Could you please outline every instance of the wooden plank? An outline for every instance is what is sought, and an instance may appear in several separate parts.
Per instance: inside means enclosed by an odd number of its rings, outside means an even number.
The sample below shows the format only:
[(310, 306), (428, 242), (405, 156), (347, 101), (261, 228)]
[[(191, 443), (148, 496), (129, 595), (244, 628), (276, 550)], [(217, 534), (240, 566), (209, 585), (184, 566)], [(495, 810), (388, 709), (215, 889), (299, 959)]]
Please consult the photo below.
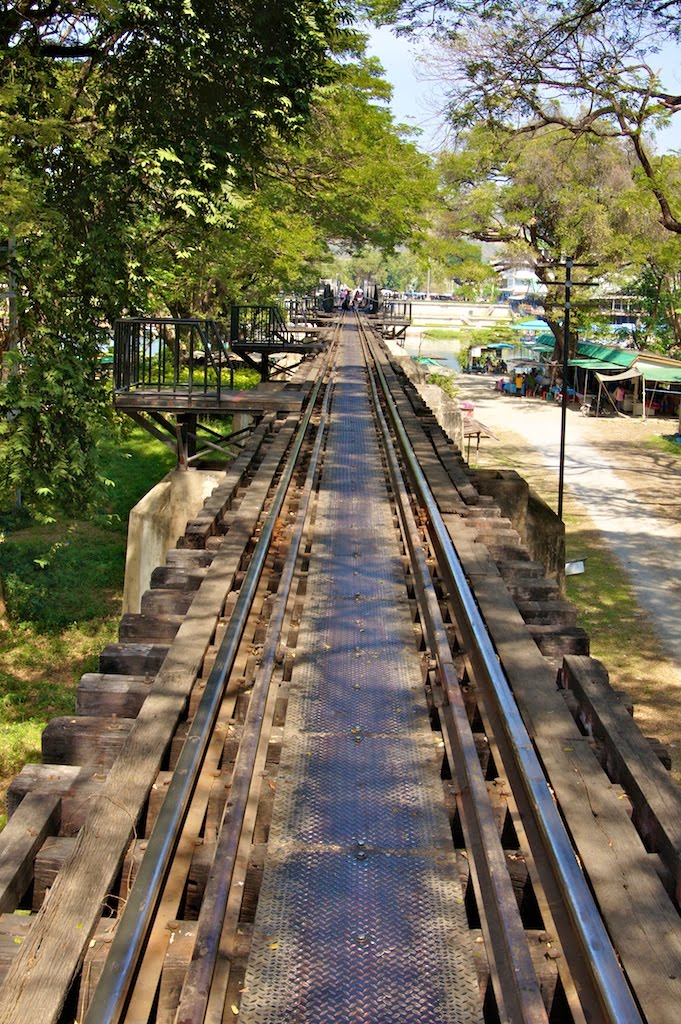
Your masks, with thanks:
[(7, 795), (7, 813), (10, 820), (18, 811), (23, 801), (29, 798), (30, 794), (50, 794), (58, 796), (61, 801), (61, 822), (59, 830), (61, 835), (75, 835), (80, 829), (94, 799), (102, 792), (106, 778), (106, 772), (92, 767), (83, 768), (76, 766), (41, 764), (27, 764), (11, 783)]
[(544, 736), (552, 736), (557, 718), (561, 723), (561, 735), (579, 737), (579, 730), (568, 712), (557, 688), (555, 673), (540, 652), (508, 591), (491, 577), (481, 577), (475, 581), (476, 598), (530, 734), (539, 740)]
[(218, 396), (216, 392), (204, 394), (191, 394), (169, 391), (140, 390), (116, 394), (114, 400), (115, 407), (120, 410), (153, 410), (165, 412), (244, 413), (255, 414), (271, 412), (292, 413), (300, 412), (307, 396), (299, 390), (281, 388), (275, 392), (261, 391), (257, 388), (250, 391), (240, 392), (232, 392), (225, 390)]
[(99, 673), (86, 673), (80, 679), (76, 694), (76, 715), (98, 715), (110, 716), (115, 715), (121, 718), (135, 718), (150, 690), (153, 681), (150, 676), (105, 674)]
[(119, 638), (120, 642), (153, 643), (171, 643), (185, 618), (180, 615), (158, 615), (152, 616), (139, 613), (126, 613), (121, 618), (119, 625)]
[(528, 601), (532, 602), (546, 600), (554, 600), (560, 597), (560, 591), (555, 578), (528, 579), (507, 577), (505, 581), (507, 587), (516, 602)]
[(678, 903), (681, 898), (681, 790), (661, 764), (657, 756), (629, 713), (626, 706), (611, 687), (606, 669), (599, 661), (586, 657), (570, 656), (565, 658), (561, 675), (562, 683), (577, 695), (582, 711), (584, 724), (594, 736), (603, 741), (607, 748), (607, 762), (610, 777), (624, 788), (632, 804), (635, 824), (644, 838), (647, 848), (659, 854), (674, 880), (674, 895)]
[(239, 517), (222, 544), (158, 674), (121, 752), (79, 833), (75, 849), (55, 881), (49, 898), (40, 910), (30, 934), (9, 971), (0, 996), (0, 1023), (5, 1024), (57, 1024), (67, 995), (81, 963), (89, 941), (99, 921), (103, 899), (111, 889), (173, 733), (182, 714), (212, 639), (225, 596), (231, 588), (241, 556), (263, 507), (274, 472), (295, 429), (296, 421), (291, 417), (277, 435), (243, 501)]
[(560, 662), (564, 656), (570, 654), (589, 655), (590, 643), (588, 634), (579, 626), (544, 625), (528, 624), (527, 628), (544, 656), (556, 662)]
[(681, 1001), (681, 920), (628, 816), (625, 802), (620, 800), (618, 788), (611, 786), (594, 757), (586, 738), (575, 741), (571, 735), (563, 741), (554, 733), (554, 741), (543, 748), (542, 753), (559, 805), (574, 839), (579, 855), (623, 967), (630, 979), (646, 1020), (655, 1024), (678, 1024)]
[(230, 464), (226, 472), (224, 481), (219, 484), (206, 499), (198, 515), (188, 522), (184, 534), (179, 545), (192, 549), (204, 549), (207, 538), (215, 534), (218, 528), (218, 521), (231, 506), (238, 489), (242, 484), (264, 439), (271, 433), (275, 424), (273, 414), (268, 414), (251, 432), (243, 449)]
[(149, 589), (142, 594), (140, 610), (143, 615), (152, 617), (165, 616), (184, 616), (188, 610), (194, 597), (195, 590), (175, 590), (167, 588)]
[(32, 882), (35, 856), (47, 836), (55, 834), (59, 827), (61, 814), (61, 797), (55, 793), (31, 793), (21, 804), (0, 835), (0, 914), (14, 911)]
[(202, 569), (210, 566), (215, 556), (215, 552), (178, 548), (169, 550), (166, 555), (166, 565), (172, 567), (182, 568), (186, 570), (197, 569)]
[[(72, 852), (76, 841), (76, 836), (64, 837), (53, 836), (47, 839), (36, 856), (34, 868), (34, 882), (32, 906), (33, 914), (38, 912), (47, 893), (53, 884), (58, 872)], [(115, 891), (112, 895), (116, 895)]]
[(540, 625), (551, 625), (572, 626), (576, 625), (577, 611), (574, 605), (560, 598), (536, 600), (520, 600), (515, 596), (517, 606), (525, 622)]
[(490, 575), (499, 583), (499, 570), (484, 546), (475, 543), (475, 530), (468, 527), (466, 518), (459, 515), (443, 514), (443, 520), (458, 556), (461, 561), (465, 573), (468, 578)]
[(184, 568), (177, 566), (167, 565), (158, 567), (152, 572), (151, 585), (152, 589), (168, 588), (172, 590), (180, 590), (193, 593), (198, 589), (206, 574), (206, 568)]
[(49, 763), (72, 765), (91, 765), (101, 769), (109, 769), (121, 752), (134, 724), (134, 719), (123, 719), (110, 716), (63, 716), (51, 720), (43, 731), (42, 740), (43, 760)]
[(146, 675), (155, 676), (162, 667), (170, 649), (169, 645), (160, 643), (156, 644), (136, 642), (138, 643), (109, 643), (101, 652), (99, 660), (99, 669), (102, 674)]

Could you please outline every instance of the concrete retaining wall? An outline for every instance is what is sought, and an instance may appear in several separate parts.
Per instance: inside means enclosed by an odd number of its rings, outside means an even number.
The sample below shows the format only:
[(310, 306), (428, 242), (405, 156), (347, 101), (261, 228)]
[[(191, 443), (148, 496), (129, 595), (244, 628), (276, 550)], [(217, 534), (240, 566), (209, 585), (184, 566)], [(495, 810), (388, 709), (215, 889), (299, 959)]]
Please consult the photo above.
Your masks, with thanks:
[(480, 494), (492, 496), (500, 507), (502, 514), (510, 520), (528, 551), (532, 559), (544, 565), (547, 575), (554, 576), (563, 591), (565, 568), (565, 527), (554, 511), (530, 488), (527, 482), (514, 470), (483, 469), (475, 471), (474, 482)]
[(224, 477), (224, 471), (207, 471), (191, 469), (186, 471), (174, 470), (146, 494), (131, 511), (129, 516), (123, 603), (122, 613), (139, 613), (141, 596), (149, 587), (152, 571), (164, 562), (167, 551), (176, 546), (178, 538), (184, 533), (187, 521), (198, 513), (205, 499)]
[(511, 324), (514, 315), (507, 303), (496, 303), (425, 300), (413, 300), (412, 305), (412, 322), (415, 326), (436, 324), (444, 327), (459, 328), (463, 327), (476, 328)]

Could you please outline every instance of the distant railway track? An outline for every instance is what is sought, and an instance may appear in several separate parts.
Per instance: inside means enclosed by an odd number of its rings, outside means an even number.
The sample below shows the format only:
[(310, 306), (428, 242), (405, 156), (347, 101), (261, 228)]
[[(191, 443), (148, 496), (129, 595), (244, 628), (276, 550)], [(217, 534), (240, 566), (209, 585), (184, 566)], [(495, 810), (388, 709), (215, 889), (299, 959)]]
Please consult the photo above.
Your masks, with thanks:
[(310, 397), (301, 416), (265, 414), (164, 566), (157, 568), (139, 614), (122, 618), (120, 642), (102, 652), (100, 672), (82, 677), (75, 716), (50, 722), (43, 737), (43, 765), (26, 766), (9, 791), (10, 823), (0, 837), (0, 1022), (177, 1022), (421, 1022), (673, 1024), (681, 998), (681, 928), (678, 916), (681, 796), (596, 661), (568, 606), (492, 501), (479, 494), (464, 461), (363, 321), (340, 320), (325, 353), (295, 371)]

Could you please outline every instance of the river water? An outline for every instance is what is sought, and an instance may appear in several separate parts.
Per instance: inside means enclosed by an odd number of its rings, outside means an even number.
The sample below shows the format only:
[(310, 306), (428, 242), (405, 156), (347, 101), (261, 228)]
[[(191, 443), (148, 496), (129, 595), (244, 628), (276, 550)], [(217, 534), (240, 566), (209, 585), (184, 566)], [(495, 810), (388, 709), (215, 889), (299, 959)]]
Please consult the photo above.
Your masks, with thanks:
[(461, 368), (458, 356), (458, 349), (459, 341), (452, 340), (425, 339), (423, 328), (408, 328), (404, 350), (412, 356), (419, 356), (437, 359), (439, 364), (459, 372)]

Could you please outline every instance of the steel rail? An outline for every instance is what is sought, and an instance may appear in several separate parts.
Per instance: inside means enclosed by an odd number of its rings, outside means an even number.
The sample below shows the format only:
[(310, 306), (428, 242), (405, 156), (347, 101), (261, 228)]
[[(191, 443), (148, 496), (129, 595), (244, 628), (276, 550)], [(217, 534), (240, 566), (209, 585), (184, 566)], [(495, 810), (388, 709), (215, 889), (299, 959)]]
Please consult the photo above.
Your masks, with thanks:
[(520, 1024), (548, 1024), (548, 1017), (532, 960), (483, 773), (462, 695), (439, 605), (393, 441), (381, 407), (374, 378), (369, 374), (370, 386), (404, 538), (409, 550), (419, 602), (431, 650), (437, 661), (438, 673), (449, 704), (439, 710), (445, 719), (442, 730), (448, 757), (455, 770), (469, 865), (478, 903), (483, 910), (481, 924), (490, 965), (490, 973), (500, 1019)]
[(116, 1024), (120, 1021), (135, 974), (190, 803), (240, 641), (265, 563), (278, 517), (299, 458), (315, 405), (330, 361), (327, 355), (309, 399), (306, 411), (295, 436), (290, 454), (247, 570), (231, 617), (181, 752), (123, 913), (120, 917), (100, 979), (85, 1017), (85, 1024)]
[(296, 518), (295, 527), (284, 564), (259, 668), (255, 679), (243, 728), (243, 735), (234, 765), (230, 795), (220, 827), (216, 852), (206, 885), (199, 915), (192, 959), (186, 973), (175, 1018), (176, 1024), (193, 1024), (204, 1019), (209, 1002), (212, 980), (219, 952), (223, 921), (229, 895), (251, 783), (278, 646), (305, 526), (326, 427), (332, 390), (327, 386), (314, 445)]
[(554, 873), (563, 903), (582, 951), (582, 955), (605, 1021), (609, 1024), (644, 1024), (584, 875), (579, 866), (575, 852), (544, 775), (538, 758), (508, 683), (439, 509), (422, 470), (415, 456), (379, 361), (374, 361), (392, 426), (398, 439), (401, 452), (420, 503), (426, 512), (437, 544), (440, 568), (457, 601), (465, 629), (478, 651), (497, 704), (507, 740), (516, 760), (528, 802)]

